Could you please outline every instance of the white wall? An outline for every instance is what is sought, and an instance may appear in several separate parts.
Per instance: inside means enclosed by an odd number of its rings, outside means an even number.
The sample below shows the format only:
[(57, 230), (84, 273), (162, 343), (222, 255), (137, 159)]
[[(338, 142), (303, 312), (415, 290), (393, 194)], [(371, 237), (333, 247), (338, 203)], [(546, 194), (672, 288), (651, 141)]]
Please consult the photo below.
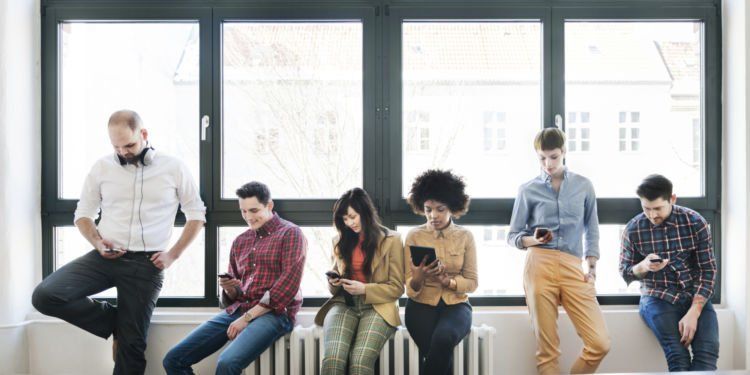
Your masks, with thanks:
[[(89, 334), (61, 321), (34, 315), (38, 320), (29, 325), (28, 330), (30, 373), (39, 375), (67, 373), (76, 374), (101, 374), (112, 370), (111, 343)], [(628, 307), (624, 309), (606, 309), (605, 317), (613, 343), (611, 351), (602, 363), (599, 372), (629, 372), (666, 371), (666, 363), (662, 351), (653, 335), (647, 328), (634, 308)], [(490, 309), (486, 308), (475, 308), (474, 325), (488, 324), (497, 329), (494, 345), (495, 374), (535, 374), (535, 346), (528, 315), (525, 308)], [(157, 311), (149, 333), (147, 355), (147, 374), (162, 374), (161, 360), (169, 349), (183, 338), (199, 323), (209, 318), (216, 310), (203, 310), (199, 313)], [(719, 308), (720, 343), (722, 348), (719, 361), (719, 369), (726, 370), (733, 369), (733, 317), (730, 311)], [(565, 313), (560, 315), (560, 326), (562, 354), (561, 364), (563, 369), (570, 367), (581, 349), (581, 343)], [(213, 355), (194, 367), (198, 373), (213, 373), (217, 356)], [(312, 324), (315, 309), (305, 309), (298, 318), (298, 324), (308, 326)]]
[[(39, 0), (2, 0), (0, 7), (0, 374), (25, 373), (43, 373), (56, 366), (55, 374), (68, 367), (71, 373), (82, 373), (79, 365), (85, 363), (95, 373), (109, 372), (110, 344), (59, 321), (25, 322), (25, 318), (31, 309), (29, 297), (34, 284), (41, 279), (40, 172), (40, 35)], [(748, 322), (750, 279), (745, 273), (750, 267), (750, 259), (746, 254), (750, 236), (747, 232), (750, 207), (747, 199), (750, 135), (747, 130), (748, 91), (746, 82), (749, 50), (747, 21), (750, 10), (743, 0), (723, 0), (724, 53), (723, 202), (722, 218), (725, 310), (720, 310), (721, 346), (720, 369), (745, 368), (750, 360)], [(660, 349), (633, 309), (606, 311), (606, 317), (611, 336), (616, 338), (612, 351), (602, 364), (601, 371), (662, 370), (665, 366)], [(490, 324), (498, 328), (495, 350), (496, 369), (519, 374), (533, 372), (533, 342), (527, 316), (523, 309), (505, 309), (503, 314), (476, 309), (475, 324)], [(158, 373), (160, 357), (198, 322), (212, 314), (201, 313), (189, 317), (187, 322), (154, 322), (149, 341), (150, 373)], [(564, 367), (572, 362), (580, 345), (567, 319), (561, 316)], [(201, 369), (207, 373), (215, 361), (215, 357), (206, 361)], [(300, 321), (307, 326), (311, 323), (310, 313), (306, 313)], [(156, 319), (171, 320), (170, 315), (159, 314)], [(635, 363), (632, 358), (643, 358)]]
[(750, 259), (747, 254), (749, 240), (748, 223), (749, 203), (747, 197), (748, 187), (749, 145), (750, 138), (747, 130), (748, 96), (747, 76), (748, 58), (748, 13), (750, 9), (743, 0), (723, 0), (723, 82), (724, 86), (723, 101), (723, 190), (722, 213), (723, 233), (722, 242), (724, 299), (726, 306), (734, 312), (737, 331), (732, 346), (734, 353), (734, 368), (746, 368), (750, 354), (748, 350), (748, 320), (750, 281), (746, 271), (750, 268)]
[(23, 323), (27, 314), (31, 311), (30, 295), (35, 282), (41, 278), (40, 190), (41, 183), (40, 156), (40, 31), (39, 0), (0, 1), (0, 349), (0, 373), (27, 372), (25, 332)]

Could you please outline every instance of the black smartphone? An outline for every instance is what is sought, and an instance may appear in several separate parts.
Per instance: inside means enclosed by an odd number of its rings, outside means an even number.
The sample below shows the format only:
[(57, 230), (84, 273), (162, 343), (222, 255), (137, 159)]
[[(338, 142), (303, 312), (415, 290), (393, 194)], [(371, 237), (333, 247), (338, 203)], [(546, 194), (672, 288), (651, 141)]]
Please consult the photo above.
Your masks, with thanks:
[(109, 248), (104, 250), (106, 251), (104, 252), (109, 253), (113, 253), (111, 254), (122, 252), (122, 250)]
[(545, 228), (537, 228), (536, 233), (536, 238), (539, 239), (543, 238), (544, 237), (549, 233), (549, 229)]
[(333, 279), (333, 280), (342, 278), (341, 277), (340, 274), (339, 274), (335, 271), (331, 271), (333, 270), (325, 272), (325, 274), (329, 279)]
[(229, 274), (225, 272), (226, 273), (221, 273), (217, 274), (218, 277), (224, 279), (232, 279), (233, 277)]
[(662, 263), (663, 261), (663, 259), (659, 258), (654, 258), (649, 260), (651, 261), (649, 262), (654, 263)]

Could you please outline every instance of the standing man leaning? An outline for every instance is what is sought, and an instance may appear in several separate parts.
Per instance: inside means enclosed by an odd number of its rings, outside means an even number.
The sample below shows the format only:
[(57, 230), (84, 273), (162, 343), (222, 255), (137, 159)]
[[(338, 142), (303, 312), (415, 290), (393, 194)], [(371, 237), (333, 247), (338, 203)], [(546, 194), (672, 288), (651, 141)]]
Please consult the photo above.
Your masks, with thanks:
[[(672, 183), (662, 175), (649, 175), (637, 189), (643, 211), (628, 223), (622, 237), (620, 263), (620, 273), (627, 283), (637, 280), (641, 281), (640, 315), (659, 340), (666, 356), (669, 371), (712, 371), (717, 369), (719, 346), (717, 317), (710, 300), (713, 294), (716, 268), (709, 225), (703, 217), (691, 209), (675, 205), (676, 197), (672, 192)], [(692, 359), (688, 349), (692, 348)]]
[(168, 374), (193, 374), (192, 366), (223, 347), (227, 341), (233, 340), (220, 355), (217, 363), (216, 374), (238, 374), (279, 338), (292, 330), (295, 317), (302, 304), (300, 288), (306, 256), (307, 242), (301, 230), (298, 226), (279, 217), (273, 210), (274, 205), (267, 185), (257, 182), (249, 182), (236, 191), (242, 216), (250, 228), (234, 240), (230, 253), (228, 272), (219, 276), (219, 283), (223, 290), (221, 300), (224, 310), (197, 328), (168, 352), (163, 361), (163, 366)]
[[(148, 143), (148, 134), (138, 113), (128, 110), (121, 110), (112, 114), (108, 123), (109, 138), (115, 152), (96, 161), (85, 180), (73, 221), (82, 235), (90, 242), (94, 249), (51, 274), (36, 287), (32, 297), (33, 306), (43, 314), (57, 317), (105, 339), (114, 334), (113, 348), (115, 360), (114, 374), (143, 374), (146, 366), (145, 353), (147, 332), (163, 281), (163, 271), (176, 260), (199, 233), (205, 221), (205, 207), (199, 196), (197, 187), (186, 165), (176, 158), (156, 152)], [(187, 221), (181, 236), (175, 244), (168, 248), (178, 205), (184, 213)], [(117, 306), (88, 297), (112, 287), (117, 287)], [(95, 221), (101, 210), (101, 218), (97, 226)]]

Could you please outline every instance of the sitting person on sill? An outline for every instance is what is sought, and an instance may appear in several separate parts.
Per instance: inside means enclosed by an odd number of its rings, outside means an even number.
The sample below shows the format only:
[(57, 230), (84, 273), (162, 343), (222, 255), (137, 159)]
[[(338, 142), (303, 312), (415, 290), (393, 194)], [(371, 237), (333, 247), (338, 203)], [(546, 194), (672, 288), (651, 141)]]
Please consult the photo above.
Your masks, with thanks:
[(333, 221), (338, 234), (333, 241), (333, 269), (328, 274), (329, 289), (334, 296), (324, 304), (315, 317), (315, 323), (324, 327), (324, 341), (325, 353), (322, 362), (321, 375), (347, 374), (374, 374), (375, 362), (382, 348), (399, 325), (398, 298), (404, 293), (403, 248), (399, 234), (382, 226), (371, 199), (363, 189), (355, 188), (344, 193), (334, 205)]
[(191, 366), (222, 348), (227, 341), (232, 341), (219, 356), (215, 374), (239, 374), (279, 338), (290, 332), (302, 303), (300, 288), (306, 256), (307, 242), (301, 230), (298, 226), (279, 217), (273, 210), (274, 205), (268, 187), (260, 182), (249, 182), (236, 191), (242, 216), (250, 228), (235, 239), (231, 248), (228, 273), (219, 275), (219, 284), (222, 289), (221, 303), (225, 310), (197, 328), (167, 353), (163, 361), (163, 366), (168, 374), (193, 374)]
[(710, 228), (705, 219), (695, 211), (675, 204), (677, 198), (672, 192), (672, 182), (662, 175), (649, 175), (637, 189), (643, 212), (634, 217), (626, 226), (622, 236), (620, 262), (620, 272), (627, 284), (639, 279), (641, 284), (640, 315), (659, 341), (665, 354), (669, 371), (716, 371), (719, 351), (718, 320), (710, 299), (714, 292), (715, 278), (717, 268), (714, 256)]
[[(475, 241), (470, 231), (453, 223), (453, 218), (457, 218), (468, 212), (469, 198), (465, 193), (465, 183), (449, 171), (429, 170), (416, 178), (409, 193), (408, 202), (414, 212), (425, 217), (426, 223), (411, 230), (405, 239), (405, 262), (406, 288), (408, 299), (405, 311), (405, 323), (409, 333), (419, 348), (420, 374), (431, 375), (452, 373), (453, 349), (470, 331), (472, 320), (472, 311), (467, 294), (475, 291), (478, 286), (478, 278)], [(414, 266), (410, 246), (421, 246), (434, 248), (436, 259), (428, 264), (425, 257)]]

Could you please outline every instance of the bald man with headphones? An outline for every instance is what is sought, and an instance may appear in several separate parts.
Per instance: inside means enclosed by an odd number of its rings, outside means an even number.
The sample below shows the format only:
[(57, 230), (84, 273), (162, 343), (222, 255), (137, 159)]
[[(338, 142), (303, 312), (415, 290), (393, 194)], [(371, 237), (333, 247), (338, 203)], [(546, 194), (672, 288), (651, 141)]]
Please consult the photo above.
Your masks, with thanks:
[[(104, 157), (95, 162), (85, 181), (75, 214), (74, 223), (94, 249), (52, 273), (37, 286), (32, 297), (32, 303), (41, 313), (62, 319), (104, 339), (113, 334), (114, 374), (143, 374), (146, 366), (145, 352), (147, 332), (163, 281), (163, 270), (169, 267), (198, 235), (205, 221), (205, 208), (194, 180), (185, 164), (176, 158), (156, 152), (148, 143), (148, 134), (138, 113), (128, 110), (120, 110), (111, 115), (108, 124), (108, 133), (115, 154)], [(186, 217), (186, 223), (178, 242), (168, 246), (178, 206)], [(112, 287), (117, 287), (117, 306), (88, 297)], [(98, 225), (94, 222), (100, 214)]]

